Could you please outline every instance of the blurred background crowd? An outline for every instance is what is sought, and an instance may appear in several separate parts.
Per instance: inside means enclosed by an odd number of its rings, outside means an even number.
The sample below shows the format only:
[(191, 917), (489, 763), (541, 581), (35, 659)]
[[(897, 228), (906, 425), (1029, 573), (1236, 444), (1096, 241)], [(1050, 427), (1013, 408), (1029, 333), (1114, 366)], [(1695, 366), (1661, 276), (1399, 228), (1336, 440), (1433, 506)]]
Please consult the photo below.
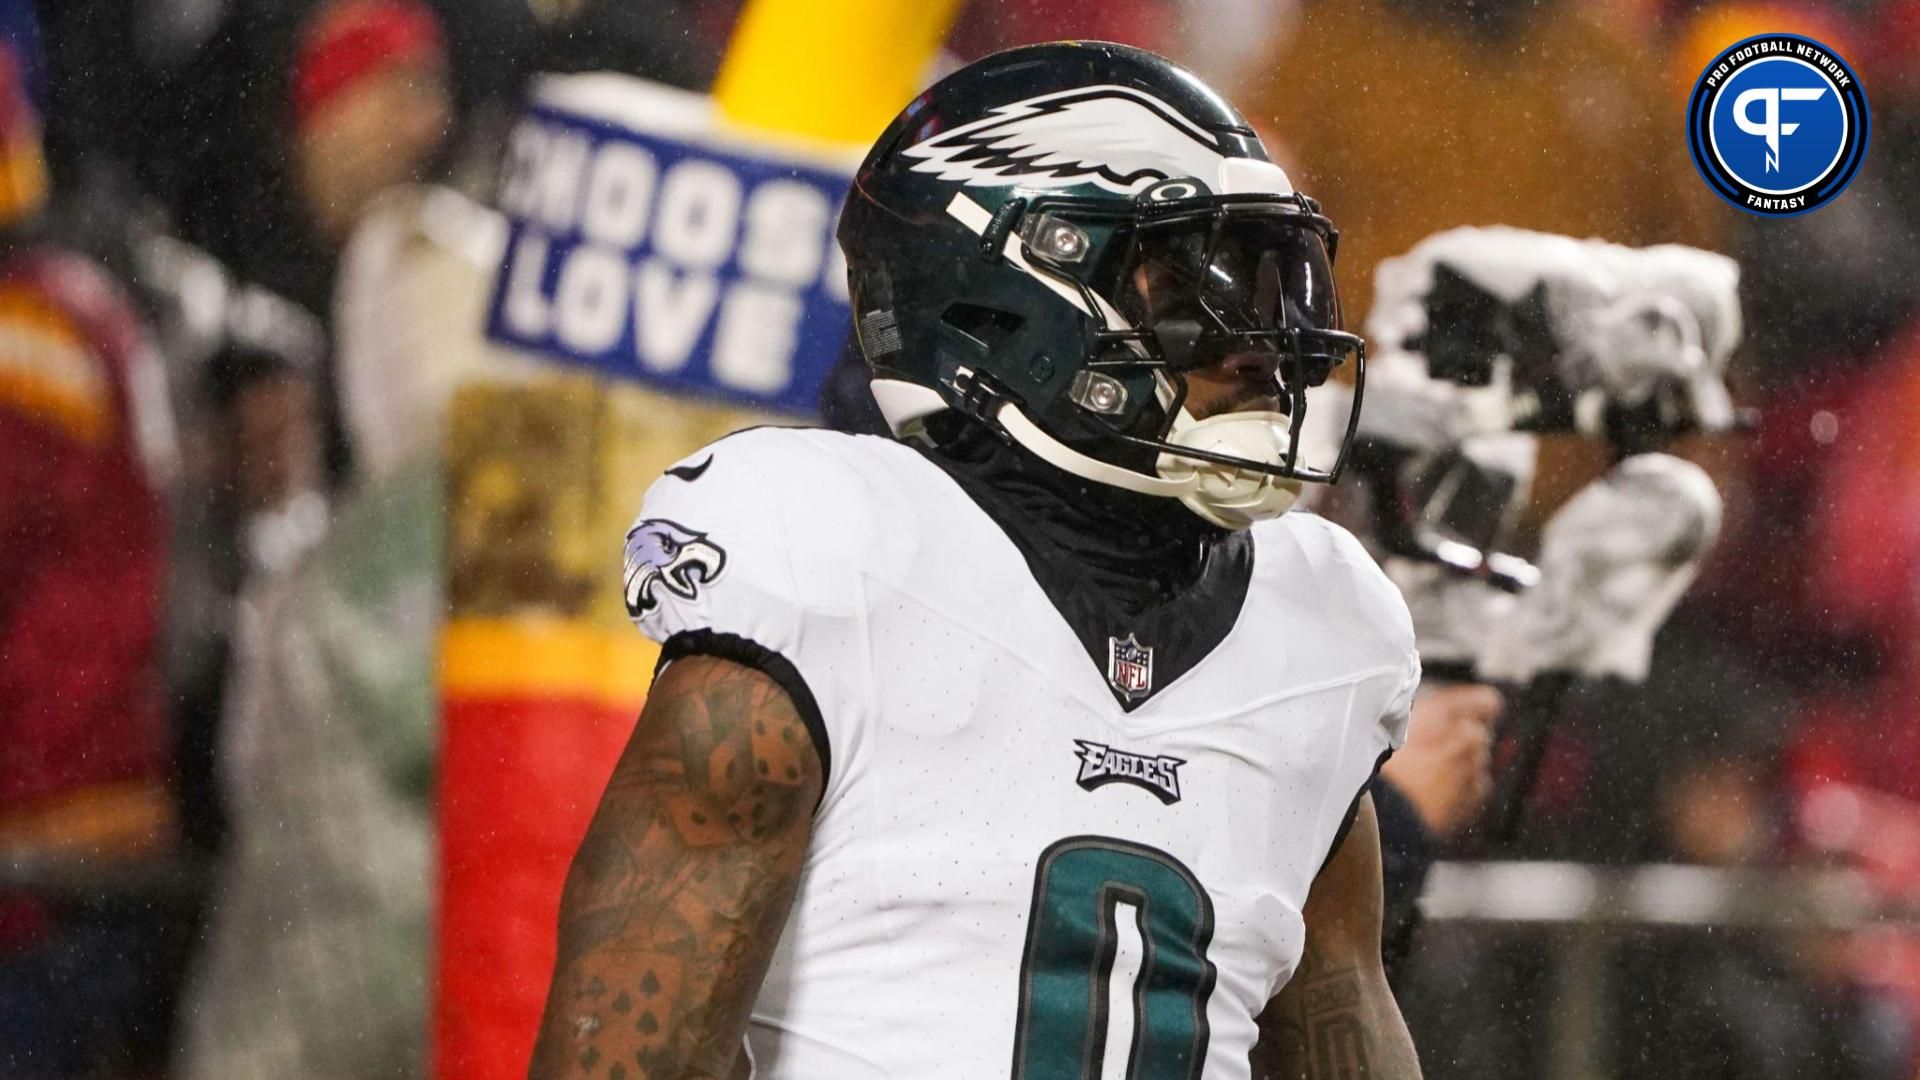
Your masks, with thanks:
[[(520, 361), (482, 343), (480, 306), (503, 240), (490, 204), (505, 135), (533, 73), (615, 70), (702, 92), (720, 70), (739, 0), (0, 0), (0, 867), (0, 1077), (401, 1076), (422, 1074), (433, 813), (432, 642), (443, 537), (413, 501), (437, 498), (418, 464), (444, 442), (450, 389), (475, 371), (511, 375)], [(1439, 851), (1599, 865), (1694, 864), (1777, 877), (1846, 869), (1880, 907), (1920, 906), (1920, 338), (1920, 0), (968, 0), (944, 48), (947, 65), (1028, 41), (1089, 36), (1170, 54), (1230, 92), (1343, 229), (1339, 271), (1350, 311), (1368, 310), (1375, 264), (1450, 226), (1502, 224), (1629, 243), (1685, 242), (1738, 257), (1749, 333), (1732, 371), (1737, 399), (1762, 411), (1758, 430), (1688, 442), (1727, 500), (1722, 542), (1664, 634), (1645, 686), (1583, 685), (1551, 738), (1518, 835), (1500, 852), (1475, 851), (1445, 780), (1407, 779)], [(1909, 1080), (1920, 1073), (1920, 940), (1896, 922), (1818, 925), (1785, 932), (1617, 929), (1606, 954), (1606, 1075), (1654, 1078), (1810, 1077)], [(1752, 218), (1716, 201), (1685, 160), (1682, 104), (1706, 58), (1737, 38), (1780, 29), (1829, 42), (1862, 74), (1873, 107), (1873, 147), (1851, 192), (1816, 215)], [(1533, 1077), (1553, 1072), (1554, 932), (1435, 921), (1399, 977), (1430, 1077)], [(1543, 446), (1529, 529), (1605, 464), (1570, 439)], [(367, 695), (343, 711), (323, 687), (344, 666)], [(342, 1007), (328, 982), (348, 984), (361, 1012), (311, 1014)], [(329, 858), (352, 874), (308, 874)], [(309, 626), (285, 612), (337, 615)]]

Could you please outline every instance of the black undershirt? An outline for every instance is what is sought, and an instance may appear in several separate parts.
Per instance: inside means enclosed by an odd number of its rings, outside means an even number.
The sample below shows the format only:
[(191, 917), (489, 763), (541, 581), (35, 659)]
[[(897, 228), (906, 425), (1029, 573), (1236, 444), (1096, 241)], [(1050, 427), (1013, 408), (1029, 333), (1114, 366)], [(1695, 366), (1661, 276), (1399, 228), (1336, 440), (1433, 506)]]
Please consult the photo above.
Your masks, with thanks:
[(1175, 499), (1142, 495), (1072, 476), (970, 424), (939, 449), (925, 451), (1005, 533), (1022, 554), (1037, 583), (1080, 640), (1094, 664), (1109, 676), (1109, 640), (1133, 638), (1153, 652), (1153, 680), (1145, 692), (1128, 696), (1115, 688), (1116, 699), (1130, 711), (1203, 659), (1222, 641), (1238, 619), (1251, 575), (1252, 547), (1250, 536), (1208, 524)]

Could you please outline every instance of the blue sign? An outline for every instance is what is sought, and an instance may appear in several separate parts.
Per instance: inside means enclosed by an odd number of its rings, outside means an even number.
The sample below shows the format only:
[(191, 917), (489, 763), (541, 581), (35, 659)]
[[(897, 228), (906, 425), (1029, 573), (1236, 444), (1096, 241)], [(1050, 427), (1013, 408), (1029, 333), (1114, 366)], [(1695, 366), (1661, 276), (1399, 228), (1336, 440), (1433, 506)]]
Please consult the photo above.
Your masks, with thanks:
[(1831, 200), (1849, 185), (1866, 151), (1870, 120), (1865, 94), (1851, 68), (1826, 45), (1797, 35), (1775, 34), (1748, 38), (1730, 47), (1708, 64), (1693, 92), (1688, 111), (1689, 144), (1697, 168), (1718, 195), (1757, 215), (1789, 216), (1807, 212)]
[(642, 380), (672, 391), (810, 416), (851, 329), (845, 265), (832, 232), (851, 177), (826, 168), (657, 135), (538, 104), (524, 116), (511, 136), (498, 204), (512, 227), (490, 308), (487, 335), (496, 342), (621, 378)]
[(0, 0), (0, 47), (9, 48), (19, 69), (19, 77), (37, 114), (44, 117), (47, 104), (46, 73), (40, 33), (32, 0)]

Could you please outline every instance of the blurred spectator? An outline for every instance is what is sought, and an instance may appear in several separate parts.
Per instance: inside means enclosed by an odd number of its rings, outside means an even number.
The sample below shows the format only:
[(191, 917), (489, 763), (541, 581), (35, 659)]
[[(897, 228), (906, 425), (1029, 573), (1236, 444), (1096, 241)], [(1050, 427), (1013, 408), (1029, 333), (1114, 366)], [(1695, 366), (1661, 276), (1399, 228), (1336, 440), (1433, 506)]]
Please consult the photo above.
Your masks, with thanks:
[[(447, 51), (437, 17), (421, 0), (234, 0), (184, 12), (165, 0), (142, 0), (131, 20), (119, 0), (75, 0), (63, 6), (52, 28), (55, 97), (74, 104), (63, 157), (75, 171), (124, 166), (166, 204), (184, 239), (212, 255), (238, 279), (264, 286), (323, 319), (329, 314), (340, 251), (358, 214), (385, 187), (419, 179), (439, 167), (455, 119)], [(331, 351), (323, 351), (315, 398), (329, 486), (345, 478), (349, 465), (332, 382)], [(504, 37), (490, 20), (499, 3), (476, 0), (466, 7), (485, 28), (460, 40), (486, 42)]]
[(453, 123), (449, 74), (440, 28), (432, 11), (414, 0), (335, 0), (320, 7), (307, 20), (293, 58), (291, 100), (297, 173), (306, 209), (323, 243), (338, 248), (373, 198), (390, 186), (422, 180)]
[(468, 379), (518, 370), (483, 340), (484, 303), (506, 239), (502, 220), (448, 188), (402, 183), (383, 187), (355, 208), (341, 256), (332, 319), (342, 436), (353, 460), (330, 526), (246, 585), (219, 755), (234, 824), (204, 951), (189, 983), (177, 1071), (182, 1076), (408, 1077), (424, 1073), (436, 701), (434, 655), (443, 610), (441, 448), (447, 402)]
[(240, 1077), (401, 1078), (423, 1075), (431, 854), (430, 801), (434, 740), (434, 660), (441, 603), (439, 480), (433, 461), (418, 459), (344, 498), (332, 529), (280, 572), (256, 577), (242, 598), (233, 680), (221, 734), (221, 765), (234, 826), (202, 952), (185, 996), (177, 1075), (192, 1080)]
[[(11, 47), (0, 43), (0, 448), (0, 654), (0, 850), (7, 865), (115, 867), (168, 854), (174, 834), (158, 651), (166, 561), (166, 495), (177, 455), (164, 380), (135, 309), (102, 267), (52, 242), (39, 231), (47, 191), (37, 128)], [(153, 1035), (151, 923), (147, 913), (105, 901), (60, 903), (0, 894), (0, 1071), (10, 1076), (75, 1076), (128, 1060), (134, 1044)]]
[(211, 257), (162, 233), (135, 237), (139, 282), (156, 317), (183, 409), (185, 479), (179, 508), (168, 624), (169, 666), (185, 839), (199, 857), (219, 856), (226, 837), (226, 812), (218, 785), (217, 745), (237, 621), (237, 600), (250, 578), (283, 567), (326, 526), (325, 484), (315, 398), (325, 339), (318, 320), (284, 298), (235, 280)]
[[(323, 317), (331, 313), (339, 252), (370, 201), (391, 186), (423, 180), (441, 150), (452, 124), (446, 57), (437, 18), (418, 0), (325, 0), (303, 20), (294, 54), (288, 101), (293, 125), (291, 144), (300, 209), (314, 272), (320, 275), (305, 298)], [(329, 369), (324, 382), (321, 407), (330, 476), (337, 484), (352, 472), (336, 373)]]
[[(1817, 7), (1753, 3), (1712, 3), (1678, 21), (1698, 53), (1719, 37), (1786, 28), (1829, 42), (1855, 62), (1872, 97), (1874, 132), (1869, 156), (1852, 188), (1826, 212), (1781, 222), (1744, 222), (1739, 238), (1754, 317), (1747, 368), (1764, 420), (1739, 479), (1746, 485), (1745, 511), (1701, 584), (1718, 629), (1787, 680), (1799, 707), (1788, 788), (1798, 798), (1814, 798), (1828, 784), (1850, 785), (1907, 801), (1920, 800), (1920, 785), (1910, 764), (1920, 747), (1911, 721), (1920, 698), (1920, 592), (1920, 443), (1913, 438), (1920, 412), (1920, 6), (1910, 0)], [(1897, 830), (1869, 829), (1854, 855), (1870, 864), (1884, 862), (1871, 840), (1891, 841)], [(1901, 888), (1920, 891), (1920, 875), (1907, 871)], [(1908, 975), (1920, 1004), (1920, 970)]]
[(376, 481), (420, 455), (438, 453), (448, 402), (463, 381), (518, 370), (502, 352), (481, 340), (491, 273), (502, 257), (507, 238), (502, 218), (448, 188), (410, 185), (385, 192), (362, 220), (345, 252), (335, 311), (338, 376), (346, 429), (359, 482)]
[(282, 561), (275, 553), (324, 514), (322, 464), (314, 395), (326, 340), (319, 321), (286, 299), (236, 278), (216, 259), (176, 238), (163, 212), (115, 169), (104, 167), (85, 170), (61, 190), (37, 229), (40, 236), (95, 260), (125, 285), (153, 328), (179, 430), (180, 474), (173, 506), (172, 546), (164, 635), (183, 839), (200, 857), (217, 854), (223, 825), (213, 786), (211, 747), (224, 680), (234, 598), (249, 572)]
[[(64, 948), (60, 980), (85, 988), (112, 972), (124, 998), (107, 1011), (43, 993), (48, 1005), (64, 1000), (63, 1027), (31, 1012), (21, 1014), (24, 1027), (64, 1041), (78, 1060), (113, 1056), (157, 1070), (171, 1051), (171, 1019), (187, 952), (207, 901), (202, 868), (221, 852), (225, 836), (224, 808), (216, 789), (215, 743), (227, 676), (235, 597), (250, 574), (280, 562), (325, 520), (314, 394), (324, 341), (317, 321), (286, 300), (237, 279), (220, 263), (172, 236), (167, 216), (129, 180), (146, 133), (123, 119), (109, 130), (93, 111), (152, 87), (139, 63), (116, 66), (107, 78), (100, 54), (86, 51), (132, 30), (119, 11), (104, 13), (88, 0), (57, 6), (48, 83), (54, 101), (75, 106), (83, 122), (65, 124), (68, 156), (55, 201), (29, 231), (38, 243), (91, 257), (125, 287), (154, 326), (154, 344), (166, 370), (154, 396), (171, 398), (181, 429), (163, 629), (167, 721), (154, 736), (173, 764), (171, 792), (181, 847), (163, 878), (119, 874), (59, 903), (69, 912), (79, 898), (97, 944), (89, 950)], [(164, 42), (144, 31), (132, 57), (145, 64)], [(190, 25), (163, 20), (145, 30), (192, 34)], [(93, 1032), (76, 1027), (91, 1014)]]
[[(8, 240), (0, 285), (0, 438), (9, 449), (0, 459), (0, 537), (9, 569), (0, 599), (0, 717), (10, 728), (0, 782), (9, 811), (94, 783), (157, 783), (161, 729), (155, 652), (164, 560), (164, 494), (176, 453), (164, 382), (135, 311), (100, 267), (34, 237), (44, 195), (31, 110), (26, 106), (10, 51), (0, 48), (0, 156), (7, 186), (0, 190), (0, 227)], [(150, 827), (129, 834), (151, 839)]]
[[(1643, 934), (1622, 953), (1618, 1058), (1623, 1071), (1646, 1080), (1741, 1080), (1819, 1076), (1824, 1080), (1907, 1080), (1914, 1046), (1912, 1021), (1885, 995), (1852, 980), (1845, 958), (1845, 936), (1810, 932), (1790, 938), (1747, 932), (1710, 935)], [(1739, 739), (1710, 739), (1702, 732), (1669, 758), (1658, 786), (1657, 811), (1664, 857), (1673, 861), (1724, 868), (1759, 869), (1781, 866), (1781, 827), (1770, 767)]]
[(481, 338), (488, 274), (499, 258), (505, 234), (499, 219), (445, 188), (399, 187), (384, 192), (368, 207), (344, 254), (335, 326), (339, 374), (356, 468), (326, 531), (301, 537), (246, 584), (218, 751), (233, 826), (205, 948), (186, 995), (181, 1076), (406, 1077), (423, 1073), (434, 733), (434, 653), (442, 609), (440, 447), (447, 402), (464, 379), (512, 369)]
[[(1860, 5), (1848, 44), (1873, 97), (1873, 143), (1868, 162), (1829, 223), (1812, 214), (1772, 233), (1754, 228), (1745, 240), (1760, 271), (1753, 285), (1766, 312), (1755, 365), (1767, 419), (1748, 471), (1752, 508), (1722, 575), (1708, 581), (1713, 609), (1748, 647), (1794, 680), (1801, 704), (1787, 778), (1803, 843), (1870, 873), (1884, 896), (1920, 896), (1920, 861), (1913, 856), (1920, 790), (1912, 764), (1920, 747), (1913, 718), (1920, 701), (1920, 482), (1920, 442), (1920, 205), (1920, 8), (1904, 2)], [(1853, 943), (1847, 968), (1854, 985), (1900, 987), (1907, 1016), (1920, 1016), (1920, 943), (1862, 934)], [(1839, 824), (1822, 807), (1859, 807), (1851, 822)]]

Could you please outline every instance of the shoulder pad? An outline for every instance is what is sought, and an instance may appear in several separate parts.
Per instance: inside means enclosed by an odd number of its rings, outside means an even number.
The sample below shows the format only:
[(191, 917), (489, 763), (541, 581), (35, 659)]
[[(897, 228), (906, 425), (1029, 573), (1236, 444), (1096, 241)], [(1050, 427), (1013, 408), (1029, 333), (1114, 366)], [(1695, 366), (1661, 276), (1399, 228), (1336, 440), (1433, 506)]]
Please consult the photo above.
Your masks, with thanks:
[(871, 565), (880, 549), (888, 471), (872, 459), (890, 452), (912, 453), (888, 440), (813, 429), (753, 428), (716, 441), (674, 464), (651, 486), (625, 542), (623, 585), (629, 614), (649, 636), (661, 641), (680, 629), (709, 628), (745, 633), (745, 628), (710, 625), (728, 610), (737, 617), (752, 612), (761, 623), (776, 611), (829, 613), (846, 610), (860, 595), (850, 580)]
[(1394, 649), (1411, 650), (1414, 641), (1412, 623), (1403, 597), (1361, 542), (1346, 529), (1316, 514), (1297, 510), (1254, 526), (1256, 544), (1267, 558), (1256, 560), (1256, 585), (1283, 591), (1315, 605), (1324, 617), (1363, 631)]

